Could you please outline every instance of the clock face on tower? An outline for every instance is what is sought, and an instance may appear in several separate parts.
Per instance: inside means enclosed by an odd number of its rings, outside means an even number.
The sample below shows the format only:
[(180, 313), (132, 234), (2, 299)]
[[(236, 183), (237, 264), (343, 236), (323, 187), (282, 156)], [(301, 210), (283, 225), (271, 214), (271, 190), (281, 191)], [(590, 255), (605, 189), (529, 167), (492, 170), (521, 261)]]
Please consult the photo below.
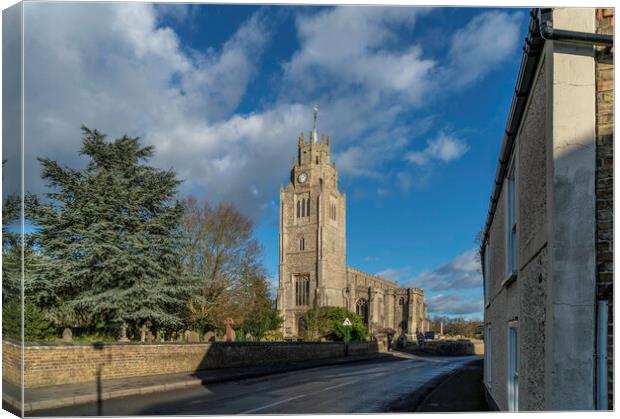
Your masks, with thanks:
[(306, 182), (307, 178), (307, 174), (304, 172), (303, 172), (299, 174), (297, 179), (300, 184), (302, 184)]

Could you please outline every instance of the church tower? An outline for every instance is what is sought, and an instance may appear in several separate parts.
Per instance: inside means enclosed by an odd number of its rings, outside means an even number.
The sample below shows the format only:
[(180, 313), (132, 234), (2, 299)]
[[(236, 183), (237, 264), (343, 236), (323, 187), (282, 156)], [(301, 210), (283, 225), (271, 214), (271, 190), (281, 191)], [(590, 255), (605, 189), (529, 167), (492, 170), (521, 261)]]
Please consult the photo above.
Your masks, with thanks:
[(346, 196), (338, 191), (338, 174), (334, 165), (330, 160), (330, 138), (323, 135), (319, 139), (316, 128), (317, 108), (314, 108), (314, 127), (307, 142), (302, 133), (298, 140), (298, 154), (292, 165), (290, 173), (290, 184), (280, 189), (280, 204), (279, 283), (277, 305), (279, 313), (284, 317), (283, 331), (286, 337), (297, 336), (301, 327), (300, 319), (310, 308), (318, 306), (345, 306), (345, 294), (347, 278), (346, 263)]

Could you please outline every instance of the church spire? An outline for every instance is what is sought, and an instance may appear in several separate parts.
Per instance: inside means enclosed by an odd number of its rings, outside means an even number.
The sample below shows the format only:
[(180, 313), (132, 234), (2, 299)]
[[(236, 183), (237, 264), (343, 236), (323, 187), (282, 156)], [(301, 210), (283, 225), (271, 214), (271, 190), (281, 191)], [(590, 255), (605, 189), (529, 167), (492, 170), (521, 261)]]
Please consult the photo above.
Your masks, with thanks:
[(313, 133), (313, 141), (316, 142), (318, 137), (317, 134), (317, 118), (318, 110), (318, 105), (315, 105), (313, 109), (314, 113), (313, 130), (312, 135)]

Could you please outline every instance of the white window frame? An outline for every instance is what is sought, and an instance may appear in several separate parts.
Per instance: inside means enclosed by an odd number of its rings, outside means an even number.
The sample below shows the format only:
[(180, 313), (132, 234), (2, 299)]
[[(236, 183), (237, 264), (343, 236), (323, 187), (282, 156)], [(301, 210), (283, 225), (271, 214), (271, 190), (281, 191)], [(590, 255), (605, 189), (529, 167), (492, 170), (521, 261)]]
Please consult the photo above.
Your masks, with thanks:
[(505, 272), (506, 276), (510, 276), (517, 273), (518, 253), (518, 216), (517, 184), (515, 159), (513, 158), (508, 170), (504, 183), (505, 201), (505, 257), (506, 255)]
[(517, 322), (509, 322), (507, 332), (507, 355), (508, 359), (507, 366), (507, 395), (508, 411), (518, 411), (519, 387), (519, 349), (518, 326)]
[(491, 299), (491, 276), (490, 255), (491, 253), (490, 236), (487, 240), (484, 251), (484, 300), (485, 306), (489, 304)]
[(487, 324), (485, 329), (484, 340), (485, 344), (484, 365), (484, 379), (486, 386), (490, 389), (492, 385), (492, 333), (491, 324)]

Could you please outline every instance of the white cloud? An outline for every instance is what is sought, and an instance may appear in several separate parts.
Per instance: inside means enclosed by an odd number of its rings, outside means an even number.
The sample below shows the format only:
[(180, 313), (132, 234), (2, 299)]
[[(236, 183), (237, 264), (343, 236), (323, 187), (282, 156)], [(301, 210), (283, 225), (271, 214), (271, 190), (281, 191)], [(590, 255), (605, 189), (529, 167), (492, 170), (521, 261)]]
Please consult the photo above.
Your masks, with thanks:
[(523, 16), (519, 13), (510, 13), (502, 11), (489, 11), (476, 16), (463, 28), (459, 30), (452, 36), (449, 54), (450, 62), (445, 73), (444, 77), (457, 85), (464, 85), (479, 80), (516, 52), (518, 52), (519, 32)]
[(427, 142), (427, 147), (420, 151), (409, 152), (406, 156), (407, 160), (417, 165), (426, 165), (435, 159), (443, 162), (448, 162), (460, 158), (468, 149), (467, 143), (451, 135), (446, 134), (442, 132), (434, 139)]
[(261, 191), (276, 190), (278, 181), (286, 172), (305, 109), (293, 103), (274, 107), (261, 114), (233, 115), (255, 73), (261, 55), (269, 39), (269, 31), (262, 15), (257, 14), (241, 25), (228, 41), (205, 51), (192, 51), (182, 46), (176, 34), (170, 28), (160, 26), (155, 6), (145, 3), (28, 3), (25, 7), (26, 113), (27, 189), (36, 193), (42, 190), (38, 164), (34, 159), (39, 156), (54, 158), (69, 166), (78, 166), (84, 162), (77, 154), (80, 144), (80, 124), (97, 128), (113, 138), (125, 134), (142, 137), (143, 143), (156, 145), (154, 164), (166, 168), (173, 167), (185, 181), (184, 190), (206, 192), (208, 199), (233, 200), (247, 208), (260, 203)]
[(482, 313), (482, 299), (478, 297), (465, 296), (461, 294), (439, 294), (425, 298), (430, 316), (431, 315), (439, 315), (476, 317), (480, 318)]
[(376, 275), (380, 277), (388, 280), (393, 282), (397, 282), (402, 276), (404, 272), (400, 269), (389, 268), (382, 271), (376, 273)]
[(445, 264), (431, 271), (422, 272), (408, 281), (408, 286), (421, 288), (434, 291), (441, 290), (457, 290), (479, 288), (482, 286), (482, 278), (478, 250), (474, 248), (467, 251)]
[[(411, 33), (419, 16), (429, 11), (421, 8), (380, 7), (339, 7), (297, 17), (297, 28), (301, 47), (282, 68), (283, 82), (277, 86), (275, 102), (265, 103), (262, 112), (242, 115), (235, 113), (258, 70), (264, 52), (271, 39), (268, 18), (260, 12), (244, 22), (226, 42), (203, 51), (189, 49), (171, 28), (163, 26), (163, 18), (185, 21), (191, 13), (188, 8), (168, 8), (145, 3), (34, 3), (25, 5), (27, 190), (41, 192), (42, 186), (35, 157), (46, 156), (75, 167), (84, 163), (78, 155), (80, 124), (99, 129), (113, 138), (125, 134), (142, 137), (144, 143), (156, 145), (154, 164), (166, 168), (173, 167), (185, 181), (183, 189), (217, 200), (232, 200), (253, 216), (277, 190), (278, 183), (285, 180), (299, 131), (311, 125), (311, 104), (320, 103), (319, 129), (332, 134), (333, 157), (342, 176), (365, 176), (381, 181), (388, 178), (384, 165), (399, 157), (430, 123), (427, 117), (410, 114), (412, 110), (421, 109), (429, 92), (436, 90), (441, 68), (437, 60), (424, 54), (423, 45), (399, 43), (399, 30)], [(432, 158), (448, 161), (456, 154), (445, 147), (431, 153)], [(403, 172), (398, 181), (403, 190), (411, 186), (411, 177)], [(459, 66), (466, 58), (454, 58), (452, 66)]]

